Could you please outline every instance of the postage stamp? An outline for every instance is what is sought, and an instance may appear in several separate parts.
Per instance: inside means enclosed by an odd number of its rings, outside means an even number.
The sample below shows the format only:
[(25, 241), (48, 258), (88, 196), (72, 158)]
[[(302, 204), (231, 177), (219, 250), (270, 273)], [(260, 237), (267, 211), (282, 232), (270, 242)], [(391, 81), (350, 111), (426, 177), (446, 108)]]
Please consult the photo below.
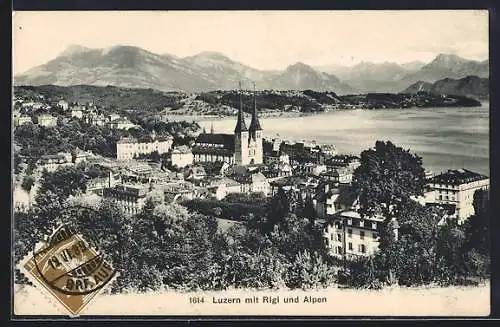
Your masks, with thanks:
[(70, 225), (62, 224), (55, 230), (51, 236), (37, 245), (32, 253), (27, 256), (20, 264), (21, 271), (37, 286), (50, 296), (54, 298), (68, 311), (71, 316), (78, 316), (81, 311), (117, 276), (116, 270), (104, 259), (102, 254), (92, 248), (86, 240)]

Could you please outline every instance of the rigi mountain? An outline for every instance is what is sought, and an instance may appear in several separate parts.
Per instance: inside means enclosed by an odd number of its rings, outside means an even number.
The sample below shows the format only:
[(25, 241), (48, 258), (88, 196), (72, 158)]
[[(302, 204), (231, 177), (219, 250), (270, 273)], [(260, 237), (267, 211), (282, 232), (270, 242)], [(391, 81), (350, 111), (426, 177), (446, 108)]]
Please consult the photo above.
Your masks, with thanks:
[(109, 85), (123, 87), (151, 88), (163, 91), (180, 91), (193, 92), (236, 89), (240, 80), (245, 88), (250, 88), (252, 82), (256, 82), (256, 87), (260, 89), (302, 90), (307, 89), (322, 91), (332, 91), (341, 93), (357, 91), (343, 83), (335, 76), (319, 72), (304, 64), (293, 65), (282, 71), (268, 71), (258, 70), (234, 61), (218, 52), (204, 52), (193, 56), (182, 58), (167, 54), (156, 54), (137, 47), (129, 46), (116, 46), (104, 49), (91, 49), (75, 45), (70, 47), (54, 59), (45, 64), (33, 68), (22, 74), (15, 76), (14, 81), (15, 85), (45, 85), (50, 84), (63, 86), (76, 85), (87, 85), (104, 86)]

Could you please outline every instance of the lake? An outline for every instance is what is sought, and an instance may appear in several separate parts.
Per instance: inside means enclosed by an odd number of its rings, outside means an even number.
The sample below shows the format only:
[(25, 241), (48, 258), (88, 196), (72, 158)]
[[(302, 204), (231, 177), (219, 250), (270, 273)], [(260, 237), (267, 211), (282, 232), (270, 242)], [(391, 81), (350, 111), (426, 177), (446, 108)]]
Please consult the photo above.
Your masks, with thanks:
[[(423, 158), (425, 168), (437, 173), (451, 169), (466, 168), (489, 176), (489, 104), (484, 102), (482, 107), (464, 108), (444, 108), (368, 110), (339, 111), (300, 117), (261, 118), (261, 124), (266, 138), (272, 138), (278, 135), (283, 139), (300, 140), (315, 140), (319, 143), (334, 144), (339, 153), (354, 154), (359, 155), (361, 151), (374, 146), (376, 140), (389, 140), (397, 145), (416, 153)], [(200, 121), (199, 124), (208, 131), (213, 123), (215, 133), (233, 133), (235, 122), (235, 117), (225, 119)], [(247, 126), (250, 122), (250, 118), (246, 118)]]

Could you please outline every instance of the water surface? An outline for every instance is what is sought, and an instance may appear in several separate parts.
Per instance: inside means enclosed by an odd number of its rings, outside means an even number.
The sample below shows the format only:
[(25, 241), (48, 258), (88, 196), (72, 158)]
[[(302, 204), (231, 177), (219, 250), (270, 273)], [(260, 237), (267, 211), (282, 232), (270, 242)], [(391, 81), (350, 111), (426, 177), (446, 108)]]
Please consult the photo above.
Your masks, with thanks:
[[(281, 118), (261, 118), (261, 124), (266, 138), (271, 138), (277, 135), (284, 139), (307, 140), (315, 140), (320, 143), (334, 144), (339, 153), (358, 154), (363, 150), (374, 146), (376, 140), (389, 140), (397, 145), (416, 153), (423, 158), (425, 168), (437, 173), (450, 169), (466, 168), (481, 173), (489, 175), (489, 103), (484, 103), (482, 107), (472, 108), (434, 108), (395, 110), (363, 110), (341, 111), (309, 116)], [(208, 121), (200, 121), (200, 125), (208, 130), (213, 123), (215, 132), (224, 133), (232, 133), (235, 125), (235, 118)], [(251, 122), (247, 118), (247, 125)]]

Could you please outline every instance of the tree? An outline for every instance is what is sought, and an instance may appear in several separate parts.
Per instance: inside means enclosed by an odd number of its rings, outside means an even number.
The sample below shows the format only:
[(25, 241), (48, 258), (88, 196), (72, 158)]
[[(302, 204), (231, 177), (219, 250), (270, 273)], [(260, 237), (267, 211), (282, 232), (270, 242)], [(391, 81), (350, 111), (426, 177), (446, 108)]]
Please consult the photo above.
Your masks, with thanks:
[[(361, 165), (354, 171), (353, 182), (356, 191), (359, 195), (360, 212), (361, 216), (368, 216), (381, 215), (385, 218), (379, 229), (379, 250), (382, 256), (389, 260), (391, 249), (395, 240), (394, 229), (398, 228), (395, 220), (399, 217), (402, 210), (407, 204), (412, 202), (412, 197), (422, 195), (425, 184), (425, 174), (420, 157), (389, 142), (377, 141), (374, 148), (366, 150), (361, 153)], [(392, 270), (389, 270), (389, 279), (393, 280)], [(386, 261), (387, 267), (392, 267), (389, 261)]]
[(316, 220), (318, 216), (316, 211), (314, 205), (312, 197), (308, 194), (304, 202), (304, 207), (302, 211), (301, 216), (302, 216), (309, 219), (313, 224), (315, 220)]
[(312, 289), (329, 286), (334, 280), (335, 274), (331, 267), (323, 260), (323, 256), (316, 252), (310, 252), (306, 248), (304, 250), (296, 254), (295, 258), (289, 268), (287, 273), (286, 284), (289, 287), (293, 289), (297, 288), (308, 289)]
[(398, 232), (399, 236), (398, 240), (390, 244), (384, 250), (379, 252), (382, 265), (380, 269), (389, 272), (389, 267), (395, 271), (400, 284), (408, 285), (423, 284), (427, 283), (435, 279), (437, 263), (437, 241), (440, 228), (437, 224), (441, 218), (441, 214), (433, 209), (425, 207), (414, 201), (409, 201), (399, 210), (399, 222), (400, 226)]
[(59, 199), (61, 203), (67, 199), (71, 195), (75, 195), (86, 190), (86, 181), (85, 176), (82, 170), (71, 166), (69, 167), (60, 167), (55, 172), (51, 173), (44, 171), (42, 175), (36, 201), (38, 203), (45, 193), (49, 191), (55, 194)]
[(377, 214), (381, 214), (387, 218), (397, 217), (398, 213), (406, 202), (410, 201), (412, 196), (416, 196), (423, 195), (425, 183), (425, 173), (422, 164), (422, 159), (418, 156), (393, 144), (389, 141), (385, 142), (377, 141), (374, 149), (370, 149), (366, 150), (361, 153), (361, 164), (354, 173), (353, 179), (353, 183), (359, 195), (360, 207), (360, 214), (367, 216), (372, 216)]
[(270, 205), (269, 214), (268, 212), (266, 223), (263, 227), (263, 232), (268, 232), (273, 230), (275, 225), (282, 221), (286, 215), (290, 212), (290, 206), (287, 195), (284, 190), (280, 187), (275, 195), (271, 198)]
[(35, 182), (34, 178), (30, 176), (25, 176), (23, 179), (21, 186), (23, 190), (24, 190), (29, 193), (31, 190)]

